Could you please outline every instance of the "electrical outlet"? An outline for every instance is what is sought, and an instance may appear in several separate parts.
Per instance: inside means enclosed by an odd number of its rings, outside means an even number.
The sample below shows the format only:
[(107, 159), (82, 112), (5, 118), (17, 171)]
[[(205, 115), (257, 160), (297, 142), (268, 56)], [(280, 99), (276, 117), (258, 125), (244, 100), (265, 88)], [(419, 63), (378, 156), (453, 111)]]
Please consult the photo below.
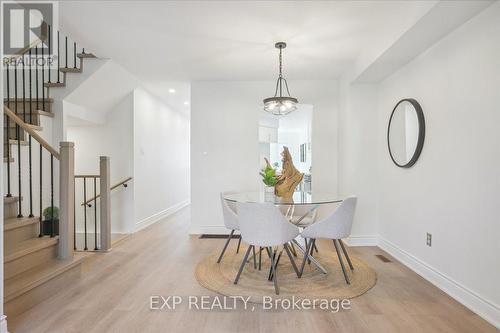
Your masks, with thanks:
[(426, 242), (427, 246), (431, 247), (432, 245), (432, 234), (428, 233), (427, 234)]

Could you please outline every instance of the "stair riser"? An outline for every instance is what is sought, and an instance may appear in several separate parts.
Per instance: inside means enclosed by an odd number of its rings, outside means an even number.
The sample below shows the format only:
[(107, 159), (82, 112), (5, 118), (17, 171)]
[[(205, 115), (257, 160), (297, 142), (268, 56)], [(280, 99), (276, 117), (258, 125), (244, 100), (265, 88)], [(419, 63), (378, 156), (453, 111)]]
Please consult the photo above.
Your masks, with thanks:
[(57, 243), (53, 245), (36, 251), (12, 261), (8, 262), (4, 264), (4, 278), (6, 279), (10, 278), (27, 270), (35, 266), (49, 261), (57, 256)]
[(58, 292), (64, 290), (73, 285), (80, 279), (82, 270), (82, 265), (81, 263), (40, 285), (19, 296), (5, 302), (4, 307), (5, 311), (4, 311), (7, 316), (12, 317), (28, 310), (34, 306), (49, 298)]
[[(15, 127), (11, 127), (9, 130), (9, 139), (12, 139), (17, 140), (17, 131)], [(19, 132), (21, 141), (24, 141), (26, 137), (25, 131), (21, 128), (19, 128)], [(7, 131), (5, 126), (4, 129), (4, 141), (7, 136)], [(17, 147), (16, 148), (17, 150)]]
[(34, 223), (17, 228), (4, 231), (4, 251), (7, 252), (11, 251), (18, 244), (23, 241), (36, 237), (38, 237), (39, 233), (39, 223)]
[(4, 203), (4, 220), (10, 218), (12, 218), (17, 217), (18, 211), (18, 202), (13, 202), (9, 203)]

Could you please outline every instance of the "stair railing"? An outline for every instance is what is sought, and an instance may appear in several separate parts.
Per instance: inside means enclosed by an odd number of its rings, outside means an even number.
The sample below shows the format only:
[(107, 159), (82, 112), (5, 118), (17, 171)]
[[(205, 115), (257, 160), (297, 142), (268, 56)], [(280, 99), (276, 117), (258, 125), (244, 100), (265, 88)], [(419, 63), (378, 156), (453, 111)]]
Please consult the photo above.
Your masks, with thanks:
[[(53, 237), (59, 234), (58, 257), (62, 259), (70, 258), (73, 254), (72, 235), (73, 228), (68, 227), (74, 224), (73, 215), (73, 205), (68, 203), (73, 203), (74, 183), (74, 145), (70, 142), (61, 142), (60, 152), (55, 149), (8, 107), (4, 105), (4, 115), (16, 125), (17, 130), (18, 154), (16, 157), (18, 161), (18, 212), (17, 217), (22, 219), (23, 215), (22, 203), (23, 199), (22, 192), (22, 173), (21, 163), (22, 157), (20, 149), (20, 131), (25, 132), (39, 144), (39, 195), (38, 199), (39, 217), (39, 237), (49, 236)], [(44, 214), (43, 207), (44, 202), (43, 189), (44, 170), (43, 165), (43, 151), (48, 152), (50, 161), (50, 206), (46, 207), (47, 213)], [(28, 149), (29, 171), (29, 217), (34, 217), (33, 210), (34, 206), (33, 201), (34, 197), (33, 192), (32, 165), (32, 150)], [(59, 211), (55, 210), (54, 191), (54, 159), (59, 160), (59, 194), (60, 198), (59, 203)], [(47, 221), (42, 220), (44, 215), (49, 217)], [(8, 196), (13, 196), (9, 191)]]
[[(14, 192), (18, 197), (17, 218), (27, 217), (34, 218), (38, 207), (39, 223), (39, 236), (57, 236), (59, 226), (59, 257), (64, 258), (71, 256), (73, 252), (74, 197), (74, 148), (72, 143), (61, 142), (59, 151), (55, 149), (36, 132), (40, 123), (40, 115), (51, 111), (50, 87), (65, 85), (66, 73), (81, 71), (82, 58), (92, 56), (85, 53), (84, 47), (79, 54), (79, 45), (59, 31), (53, 31), (53, 27), (43, 22), (41, 37), (16, 54), (4, 59), (4, 96), (8, 97), (4, 101), (4, 162), (6, 162), (6, 197), (12, 197)], [(59, 197), (59, 224), (57, 220), (57, 193)], [(44, 205), (48, 205), (45, 211), (48, 220), (43, 221)], [(27, 159), (24, 150), (20, 148), (27, 144)], [(56, 186), (59, 180), (59, 193), (53, 187)], [(32, 146), (38, 142), (39, 150)], [(55, 174), (59, 166), (59, 179)], [(59, 160), (59, 165), (55, 165), (54, 159)], [(23, 200), (29, 199), (23, 207)], [(40, 163), (34, 163), (38, 157)], [(80, 65), (76, 59), (80, 57)], [(34, 193), (38, 184), (38, 192)], [(16, 150), (18, 155), (13, 156)], [(12, 146), (18, 144), (16, 149)]]
[[(121, 186), (126, 188), (133, 177), (128, 177), (110, 187), (109, 161), (109, 157), (101, 156), (100, 159), (99, 174), (87, 174), (75, 175), (75, 188), (83, 195), (82, 203), (77, 206), (75, 202), (74, 213), (75, 211), (74, 248), (75, 251), (89, 251), (93, 244), (93, 251), (109, 251), (111, 247), (111, 199), (110, 197), (111, 191)], [(81, 211), (77, 217), (76, 213), (80, 208)], [(75, 198), (77, 197), (75, 192)]]

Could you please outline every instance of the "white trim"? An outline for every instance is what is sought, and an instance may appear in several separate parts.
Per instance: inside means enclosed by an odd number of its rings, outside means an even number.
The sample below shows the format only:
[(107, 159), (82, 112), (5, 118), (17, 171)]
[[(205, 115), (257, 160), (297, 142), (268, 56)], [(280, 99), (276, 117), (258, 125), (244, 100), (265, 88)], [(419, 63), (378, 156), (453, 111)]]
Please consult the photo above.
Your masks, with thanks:
[(137, 223), (136, 224), (134, 232), (140, 231), (141, 230), (167, 217), (175, 213), (190, 204), (190, 200), (185, 200), (170, 207), (164, 210), (154, 214), (142, 220)]
[(347, 245), (356, 247), (357, 246), (377, 246), (378, 244), (378, 235), (351, 235), (346, 239), (344, 240)]
[(396, 245), (379, 236), (379, 247), (434, 285), (496, 327), (500, 329), (500, 306), (486, 299), (427, 264), (411, 254), (401, 249)]
[(229, 234), (230, 230), (223, 226), (216, 225), (208, 226), (191, 225), (189, 232), (190, 235), (212, 234)]
[(0, 318), (0, 333), (8, 333), (6, 316), (5, 315), (1, 315)]

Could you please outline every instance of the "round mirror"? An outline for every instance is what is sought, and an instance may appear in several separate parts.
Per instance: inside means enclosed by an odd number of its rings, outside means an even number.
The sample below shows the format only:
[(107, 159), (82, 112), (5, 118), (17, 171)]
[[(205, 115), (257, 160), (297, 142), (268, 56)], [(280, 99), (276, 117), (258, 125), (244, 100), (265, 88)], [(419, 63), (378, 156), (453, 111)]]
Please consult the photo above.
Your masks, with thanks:
[(391, 158), (396, 165), (400, 167), (407, 168), (411, 167), (418, 159), (423, 147), (425, 132), (425, 122), (423, 112), (419, 103), (413, 99), (403, 99), (397, 103), (392, 112), (389, 122), (387, 137), (389, 151)]

